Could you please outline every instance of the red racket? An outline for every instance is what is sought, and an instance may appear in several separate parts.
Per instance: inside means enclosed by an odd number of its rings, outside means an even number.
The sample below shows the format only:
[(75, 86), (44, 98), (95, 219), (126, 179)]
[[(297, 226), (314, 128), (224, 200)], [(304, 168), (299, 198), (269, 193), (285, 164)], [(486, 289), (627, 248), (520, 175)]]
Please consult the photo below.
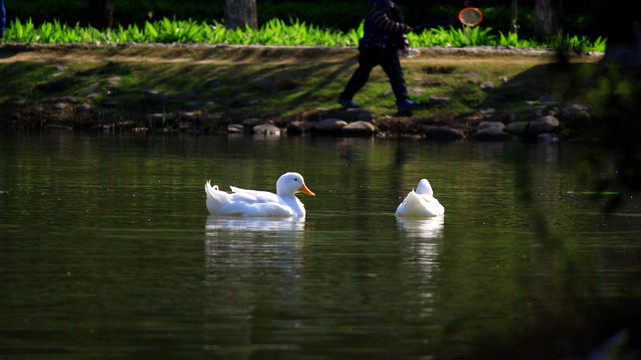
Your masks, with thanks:
[(418, 26), (414, 28), (414, 31), (417, 32), (430, 27), (453, 21), (458, 20), (464, 25), (469, 26), (475, 26), (481, 23), (483, 18), (483, 14), (479, 9), (471, 7), (467, 7), (460, 11), (457, 17), (455, 17), (438, 21)]

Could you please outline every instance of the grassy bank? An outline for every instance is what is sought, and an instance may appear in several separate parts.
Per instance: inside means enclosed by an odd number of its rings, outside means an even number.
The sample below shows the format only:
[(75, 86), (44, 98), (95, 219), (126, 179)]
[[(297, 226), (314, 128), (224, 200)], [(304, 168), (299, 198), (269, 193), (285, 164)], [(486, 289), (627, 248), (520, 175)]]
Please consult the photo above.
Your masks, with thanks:
[[(77, 128), (145, 127), (149, 130), (215, 132), (226, 128), (226, 124), (251, 118), (278, 124), (315, 117), (319, 108), (339, 110), (335, 100), (356, 67), (357, 51), (352, 48), (300, 47), (221, 47), (200, 45), (188, 46), (4, 46), (0, 47), (0, 88), (1, 120), (5, 128), (41, 128), (55, 124)], [(375, 69), (368, 83), (354, 99), (374, 114), (374, 122), (383, 130), (392, 133), (414, 133), (427, 124), (445, 124), (466, 130), (488, 117), (486, 110), (492, 108), (492, 117), (502, 120), (531, 116), (532, 111), (543, 111), (550, 106), (541, 102), (542, 98), (565, 93), (577, 68), (590, 72), (599, 56), (572, 57), (561, 67), (554, 56), (484, 52), (453, 52), (424, 49), (419, 57), (402, 59), (405, 74), (412, 98), (424, 104), (411, 114), (402, 116), (395, 114), (394, 97), (390, 94), (387, 78), (380, 68)], [(433, 97), (448, 97), (449, 101), (435, 106)], [(579, 92), (574, 95), (580, 100), (583, 95)]]

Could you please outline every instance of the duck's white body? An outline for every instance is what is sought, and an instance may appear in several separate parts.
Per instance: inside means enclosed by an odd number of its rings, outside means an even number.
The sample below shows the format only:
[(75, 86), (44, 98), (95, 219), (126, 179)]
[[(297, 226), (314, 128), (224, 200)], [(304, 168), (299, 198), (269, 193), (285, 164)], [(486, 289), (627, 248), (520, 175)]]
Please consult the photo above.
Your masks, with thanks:
[(276, 194), (266, 191), (248, 190), (230, 186), (232, 193), (228, 193), (219, 190), (217, 185), (212, 186), (209, 180), (205, 185), (205, 191), (207, 196), (206, 205), (209, 211), (213, 215), (228, 215), (266, 217), (293, 217), (304, 218), (306, 214), (304, 206), (300, 200), (294, 194), (300, 192), (314, 197), (314, 193), (307, 188), (301, 175), (297, 173), (290, 172), (281, 176), (276, 183), (277, 190)]
[(398, 207), (395, 214), (399, 217), (421, 217), (444, 216), (444, 208), (436, 198), (434, 198), (432, 188), (427, 179), (421, 179), (416, 189), (411, 191)]

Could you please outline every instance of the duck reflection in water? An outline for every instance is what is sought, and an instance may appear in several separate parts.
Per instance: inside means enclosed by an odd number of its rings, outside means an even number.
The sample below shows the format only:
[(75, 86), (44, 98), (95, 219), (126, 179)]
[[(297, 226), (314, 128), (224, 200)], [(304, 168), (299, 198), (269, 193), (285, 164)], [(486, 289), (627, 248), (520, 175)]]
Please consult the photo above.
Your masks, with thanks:
[(258, 236), (265, 237), (303, 238), (302, 237), (305, 226), (305, 218), (295, 218), (297, 217), (287, 218), (256, 217), (218, 216), (210, 215), (207, 219), (205, 228), (207, 236), (213, 236), (218, 237), (228, 235), (242, 235), (250, 237)]
[[(205, 331), (204, 340), (214, 353), (222, 358), (248, 358), (253, 348), (253, 337), (255, 333), (255, 313), (271, 302), (282, 304), (288, 303), (300, 293), (303, 264), (303, 242), (305, 219), (291, 218), (229, 217), (212, 215), (207, 218), (205, 229), (205, 260), (204, 305)], [(263, 293), (262, 289), (270, 289), (268, 294)]]
[(420, 218), (409, 218), (397, 217), (396, 219), (398, 228), (405, 233), (409, 237), (416, 237), (430, 239), (434, 239), (442, 237), (444, 228), (444, 216), (436, 216), (438, 217)]

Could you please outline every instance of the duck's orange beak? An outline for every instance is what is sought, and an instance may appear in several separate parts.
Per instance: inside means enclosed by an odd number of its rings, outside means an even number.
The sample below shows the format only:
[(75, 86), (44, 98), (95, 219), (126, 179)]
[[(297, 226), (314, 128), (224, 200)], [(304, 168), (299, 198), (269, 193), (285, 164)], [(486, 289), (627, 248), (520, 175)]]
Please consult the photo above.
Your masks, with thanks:
[(311, 190), (310, 191), (304, 183), (303, 185), (299, 190), (301, 193), (312, 196), (316, 196), (315, 195)]

